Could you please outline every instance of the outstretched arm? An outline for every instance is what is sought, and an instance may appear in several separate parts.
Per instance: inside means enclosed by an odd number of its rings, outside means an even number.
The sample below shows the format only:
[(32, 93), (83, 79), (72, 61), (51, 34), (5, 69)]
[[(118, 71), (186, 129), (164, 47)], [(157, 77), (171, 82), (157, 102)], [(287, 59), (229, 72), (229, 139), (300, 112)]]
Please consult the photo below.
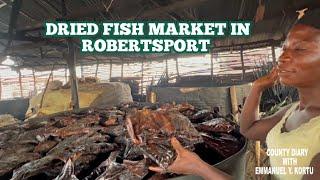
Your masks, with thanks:
[[(206, 180), (226, 180), (231, 179), (231, 176), (213, 167), (206, 163), (202, 160), (200, 158), (198, 155), (185, 149), (179, 142), (176, 138), (172, 138), (171, 141), (172, 145), (176, 151), (177, 153), (177, 157), (173, 164), (169, 166), (167, 170), (174, 173), (181, 174), (189, 174), (196, 175), (200, 176)], [(150, 170), (162, 173), (167, 171), (159, 167), (149, 167)]]

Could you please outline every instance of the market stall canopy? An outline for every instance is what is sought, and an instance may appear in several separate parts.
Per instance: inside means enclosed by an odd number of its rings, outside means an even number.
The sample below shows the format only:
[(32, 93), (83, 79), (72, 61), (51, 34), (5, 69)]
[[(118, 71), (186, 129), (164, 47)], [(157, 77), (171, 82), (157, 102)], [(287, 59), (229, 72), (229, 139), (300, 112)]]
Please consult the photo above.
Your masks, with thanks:
[[(215, 51), (235, 50), (256, 48), (274, 45), (279, 45), (283, 40), (287, 31), (290, 27), (297, 13), (296, 11), (308, 7), (310, 11), (316, 8), (320, 8), (320, 2), (312, 0), (286, 0), (282, 1), (274, 0), (243, 0), (239, 1), (229, 0), (140, 0), (133, 1), (129, 0), (36, 0), (29, 1), (15, 0), (13, 2), (9, 0), (0, 0), (0, 55), (2, 59), (9, 55), (22, 60), (21, 67), (51, 67), (54, 63), (56, 67), (66, 67), (66, 62), (63, 57), (63, 53), (68, 52), (67, 41), (64, 39), (46, 39), (41, 35), (43, 28), (43, 22), (50, 20), (88, 20), (95, 21), (118, 20), (170, 20), (175, 21), (184, 20), (208, 20), (212, 21), (233, 20), (252, 20), (254, 23), (252, 36), (248, 38), (230, 37), (214, 40)], [(167, 54), (143, 54), (101, 55), (97, 56), (89, 55), (78, 55), (77, 59), (77, 63), (83, 65), (94, 64), (98, 61), (102, 63), (122, 63), (135, 62), (145, 60), (162, 60), (177, 57), (179, 55), (173, 53)], [(79, 46), (79, 40), (73, 40), (75, 44)], [(187, 55), (180, 55), (179, 57)]]

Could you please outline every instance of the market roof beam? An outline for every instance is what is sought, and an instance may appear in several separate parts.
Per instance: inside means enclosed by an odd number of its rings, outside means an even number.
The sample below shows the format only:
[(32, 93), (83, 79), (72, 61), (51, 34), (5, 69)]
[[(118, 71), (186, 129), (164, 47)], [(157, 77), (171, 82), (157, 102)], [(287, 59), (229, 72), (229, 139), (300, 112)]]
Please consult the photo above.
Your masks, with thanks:
[[(148, 10), (139, 15), (139, 18), (143, 18), (156, 16), (164, 12), (169, 13), (179, 9), (187, 8), (192, 6), (193, 7), (203, 2), (207, 1), (209, 0), (183, 0), (185, 1), (180, 1), (170, 4), (166, 6), (162, 6), (157, 8)], [(53, 20), (72, 19), (76, 19), (84, 17), (89, 17), (105, 10), (104, 6), (98, 5), (100, 6), (84, 7), (80, 8), (71, 14), (69, 14), (64, 17), (60, 17), (53, 19), (47, 19), (49, 20)], [(23, 32), (39, 30), (43, 27), (43, 23), (39, 23), (34, 26), (21, 29), (18, 30)], [(136, 16), (131, 16), (133, 17), (122, 18), (124, 19), (131, 20), (136, 18)]]
[[(183, 1), (179, 1), (172, 4), (167, 5), (167, 6), (155, 8), (155, 9), (148, 10), (143, 13), (139, 16), (139, 18), (146, 17), (151, 17), (159, 15), (159, 13), (163, 13), (164, 12), (169, 13), (179, 9), (183, 9), (188, 7), (192, 7), (209, 0), (185, 0)], [(136, 17), (130, 17), (128, 18), (125, 19), (131, 20), (135, 18)]]
[(1, 33), (0, 31), (0, 39), (5, 39), (9, 40), (11, 37), (11, 40), (22, 41), (41, 41), (45, 40), (44, 38), (40, 37), (26, 36), (19, 34), (12, 34), (10, 38), (10, 34), (8, 33)]

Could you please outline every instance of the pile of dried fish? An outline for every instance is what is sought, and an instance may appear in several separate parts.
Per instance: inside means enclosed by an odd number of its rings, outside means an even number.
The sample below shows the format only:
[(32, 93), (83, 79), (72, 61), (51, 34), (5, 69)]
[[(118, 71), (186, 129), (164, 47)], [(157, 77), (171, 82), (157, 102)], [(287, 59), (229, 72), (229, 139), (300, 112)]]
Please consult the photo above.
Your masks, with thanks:
[(211, 118), (212, 113), (204, 114), (189, 104), (172, 105), (168, 104), (160, 106), (156, 104), (145, 104), (133, 103), (131, 104), (123, 104), (116, 107), (101, 109), (85, 109), (77, 113), (67, 112), (61, 113), (44, 118), (34, 119), (19, 124), (15, 124), (0, 128), (0, 179), (84, 179), (88, 180), (93, 179), (162, 179), (169, 176), (157, 174), (148, 170), (148, 166), (155, 165), (166, 167), (172, 163), (176, 156), (175, 152), (170, 143), (170, 138), (174, 136), (178, 138), (184, 146), (190, 150), (197, 151), (197, 144), (203, 144), (203, 138), (207, 146), (216, 151), (224, 158), (235, 152), (228, 148), (235, 148), (229, 142), (238, 142), (237, 148), (243, 145), (237, 136), (232, 135), (237, 130), (235, 125), (228, 126), (225, 122), (215, 121), (215, 125), (203, 123), (194, 128), (189, 119), (193, 116), (201, 122)]
[(223, 117), (219, 114), (219, 108), (215, 107), (213, 111), (205, 109), (204, 110), (198, 109), (189, 104), (181, 104), (177, 105), (177, 107), (179, 110), (179, 112), (189, 118), (192, 123), (200, 123), (211, 120), (211, 119)]
[(127, 129), (130, 136), (133, 142), (142, 153), (144, 155), (148, 157), (154, 161), (157, 165), (163, 168), (166, 168), (175, 160), (176, 156), (175, 150), (171, 146), (170, 141), (171, 137), (176, 137), (184, 146), (190, 150), (194, 150), (194, 145), (203, 142), (201, 136), (193, 126), (188, 118), (179, 113), (178, 109), (172, 108), (169, 109), (165, 107), (154, 111), (147, 109), (139, 110), (128, 114), (126, 119)]
[(206, 146), (215, 151), (221, 156), (224, 158), (226, 158), (234, 154), (239, 151), (242, 147), (244, 143), (244, 138), (239, 134), (239, 130), (237, 125), (234, 123), (230, 121), (226, 120), (222, 118), (216, 118), (211, 120), (197, 125), (196, 128), (199, 132), (202, 132), (202, 136), (204, 140)]

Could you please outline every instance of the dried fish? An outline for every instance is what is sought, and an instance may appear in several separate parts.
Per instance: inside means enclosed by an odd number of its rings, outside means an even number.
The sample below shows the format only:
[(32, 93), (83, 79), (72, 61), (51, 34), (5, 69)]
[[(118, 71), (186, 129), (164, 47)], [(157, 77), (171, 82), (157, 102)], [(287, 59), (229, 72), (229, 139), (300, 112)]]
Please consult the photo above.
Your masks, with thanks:
[(212, 112), (211, 112), (208, 110), (203, 110), (199, 111), (190, 118), (191, 122), (194, 123), (200, 123), (213, 118)]
[(54, 156), (49, 155), (44, 157), (43, 158), (32, 161), (25, 164), (19, 168), (13, 171), (13, 175), (11, 179), (12, 180), (18, 180), (25, 179), (32, 176), (42, 172), (44, 169), (48, 168), (49, 163), (56, 159)]
[(126, 119), (127, 129), (128, 133), (132, 140), (135, 146), (137, 146), (144, 155), (148, 157), (152, 160), (159, 166), (165, 168), (171, 164), (175, 158), (175, 152), (170, 143), (171, 137), (179, 137), (183, 144), (192, 149), (192, 144), (198, 143), (202, 141), (200, 134), (195, 130), (189, 120), (184, 116), (177, 111), (173, 109), (171, 110), (166, 108), (155, 111), (150, 110), (146, 109), (135, 111), (127, 115)]
[(206, 135), (203, 135), (203, 137), (205, 144), (209, 146), (210, 148), (214, 150), (224, 158), (226, 158), (234, 154), (239, 151), (242, 146), (242, 145), (238, 140), (234, 139), (229, 139), (227, 138), (223, 139)]
[(117, 162), (116, 163), (116, 158), (119, 152), (114, 152), (110, 154), (109, 158), (100, 165), (99, 164), (99, 168), (95, 171), (96, 173), (98, 169), (105, 168), (104, 172), (98, 177), (97, 176), (96, 180), (104, 180), (123, 179), (142, 179), (146, 176), (148, 172), (148, 168), (146, 165), (145, 159), (144, 159), (140, 161), (132, 161), (124, 160), (121, 164)]
[(202, 135), (204, 142), (208, 147), (216, 152), (221, 156), (224, 158), (226, 158), (232, 155), (238, 151), (240, 150), (243, 145), (243, 137), (238, 138), (237, 129), (238, 131), (237, 126), (236, 124), (226, 120), (222, 118), (218, 118), (196, 125), (196, 129), (203, 134)]
[(195, 127), (199, 131), (211, 133), (217, 133), (221, 132), (225, 133), (229, 133), (237, 128), (232, 124), (228, 121), (222, 118), (217, 118), (209, 121), (204, 122)]
[(117, 116), (111, 116), (105, 121), (100, 123), (101, 125), (106, 127), (109, 126), (119, 125), (117, 118)]
[(54, 180), (78, 180), (78, 179), (74, 174), (74, 165), (70, 157), (65, 164), (61, 172)]
[(86, 177), (83, 179), (86, 180), (95, 179), (101, 175), (101, 174), (105, 173), (110, 166), (116, 161), (116, 157), (118, 156), (120, 152), (118, 151), (115, 151), (111, 152), (107, 160), (104, 161), (96, 168)]

